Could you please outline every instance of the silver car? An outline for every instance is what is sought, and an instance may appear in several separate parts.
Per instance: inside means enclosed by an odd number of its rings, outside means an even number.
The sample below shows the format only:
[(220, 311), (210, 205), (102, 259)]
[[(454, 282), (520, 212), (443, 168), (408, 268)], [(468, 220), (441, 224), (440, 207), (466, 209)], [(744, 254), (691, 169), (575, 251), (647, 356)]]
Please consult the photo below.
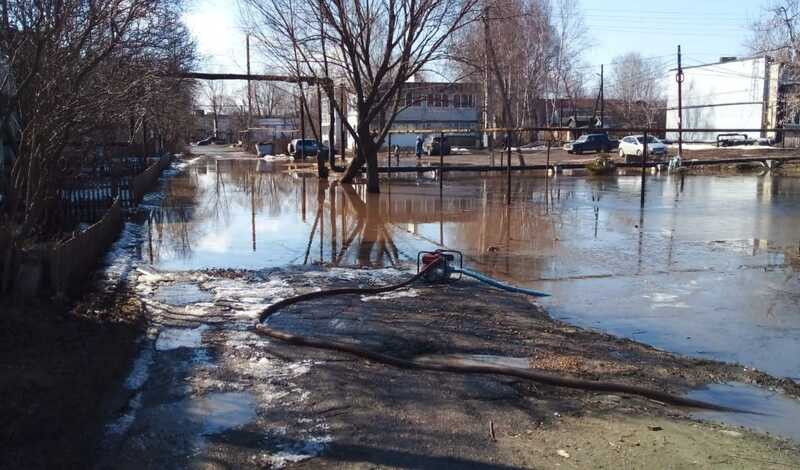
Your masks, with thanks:
[[(641, 160), (644, 147), (644, 135), (633, 135), (625, 137), (620, 141), (619, 148), (619, 156), (623, 158), (625, 162)], [(649, 158), (658, 159), (662, 159), (666, 157), (667, 153), (667, 146), (654, 136), (647, 136), (647, 150)]]

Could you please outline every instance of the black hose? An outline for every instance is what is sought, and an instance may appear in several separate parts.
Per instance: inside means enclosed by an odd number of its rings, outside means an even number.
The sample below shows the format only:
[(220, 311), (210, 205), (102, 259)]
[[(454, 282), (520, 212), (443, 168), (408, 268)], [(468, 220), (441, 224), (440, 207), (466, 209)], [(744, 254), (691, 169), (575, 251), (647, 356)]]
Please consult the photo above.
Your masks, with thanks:
[(583, 390), (611, 392), (637, 395), (673, 405), (728, 412), (748, 412), (742, 410), (679, 396), (658, 390), (632, 385), (612, 382), (588, 380), (552, 375), (533, 370), (493, 365), (465, 365), (442, 363), (431, 363), (412, 361), (364, 349), (356, 345), (301, 336), (274, 329), (262, 323), (268, 318), (282, 308), (304, 301), (345, 294), (378, 294), (400, 289), (408, 286), (420, 279), (428, 272), (444, 261), (442, 257), (424, 267), (420, 272), (403, 282), (385, 287), (367, 288), (343, 288), (311, 292), (277, 302), (264, 309), (259, 315), (259, 323), (255, 327), (255, 332), (260, 335), (280, 340), (292, 344), (346, 353), (399, 368), (448, 372), (502, 375), (515, 377), (552, 385)]

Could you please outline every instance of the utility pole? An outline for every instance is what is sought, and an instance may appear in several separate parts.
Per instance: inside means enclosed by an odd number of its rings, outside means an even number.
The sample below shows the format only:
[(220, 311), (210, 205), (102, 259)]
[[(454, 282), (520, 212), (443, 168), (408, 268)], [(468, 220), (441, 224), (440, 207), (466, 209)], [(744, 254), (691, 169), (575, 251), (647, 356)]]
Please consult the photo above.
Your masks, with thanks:
[(682, 84), (685, 77), (682, 69), (681, 52), (681, 46), (678, 44), (678, 55), (677, 59), (678, 63), (678, 70), (676, 75), (676, 79), (678, 86), (678, 128), (679, 132), (678, 141), (678, 156), (682, 158), (682, 146), (683, 142), (682, 133), (683, 124), (682, 119)]
[(247, 77), (248, 75), (247, 84), (248, 112), (248, 116), (247, 123), (248, 129), (252, 127), (252, 92), (250, 76), (251, 74), (250, 49), (250, 36), (248, 32), (246, 35), (246, 49)]
[[(483, 123), (484, 129), (489, 127), (489, 117), (490, 113), (489, 104), (489, 67), (488, 50), (484, 50), (484, 69), (483, 86), (484, 90)], [(489, 133), (484, 130), (482, 138), (484, 148), (489, 148)], [(487, 6), (484, 12), (484, 16), (483, 20), (487, 21), (489, 11), (489, 7)], [(489, 41), (488, 36), (485, 39), (485, 48), (489, 46)]]
[(604, 66), (605, 65), (601, 64), (600, 83), (600, 112), (601, 128), (605, 128), (604, 111)]

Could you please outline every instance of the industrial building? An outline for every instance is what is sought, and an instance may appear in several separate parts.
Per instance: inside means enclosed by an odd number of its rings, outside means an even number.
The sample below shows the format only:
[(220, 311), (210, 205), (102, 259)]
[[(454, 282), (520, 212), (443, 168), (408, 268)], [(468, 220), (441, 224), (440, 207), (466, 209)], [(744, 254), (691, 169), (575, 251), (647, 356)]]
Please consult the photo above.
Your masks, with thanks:
[[(751, 129), (745, 133), (749, 139), (775, 139), (780, 137), (766, 129), (780, 127), (782, 123), (781, 112), (782, 93), (786, 90), (782, 82), (784, 66), (766, 55), (746, 58), (724, 57), (715, 63), (683, 67), (684, 79), (682, 89), (683, 128), (708, 129)], [(676, 79), (677, 69), (672, 69), (664, 81), (667, 92), (667, 128), (678, 128), (678, 85)], [(714, 142), (719, 132), (684, 132), (683, 137), (684, 141)], [(669, 133), (666, 138), (678, 139), (677, 133)]]

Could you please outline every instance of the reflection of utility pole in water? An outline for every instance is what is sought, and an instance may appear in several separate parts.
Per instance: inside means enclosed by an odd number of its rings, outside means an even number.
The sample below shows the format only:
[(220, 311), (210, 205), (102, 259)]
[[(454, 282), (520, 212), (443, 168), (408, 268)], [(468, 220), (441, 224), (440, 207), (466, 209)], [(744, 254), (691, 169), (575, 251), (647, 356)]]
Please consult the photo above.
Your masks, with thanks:
[(320, 263), (324, 263), (324, 210), (325, 196), (328, 185), (327, 179), (318, 181), (318, 189), (317, 194), (318, 210), (320, 222), (319, 224), (320, 230), (320, 238), (319, 242), (320, 252)]
[(640, 208), (640, 217), (638, 227), (639, 231), (638, 242), (638, 249), (637, 251), (638, 255), (637, 270), (637, 274), (641, 274), (642, 270), (643, 254), (643, 233), (644, 229), (643, 225), (644, 219), (644, 207), (643, 204)]
[(256, 242), (255, 219), (255, 181), (256, 175), (251, 175), (251, 222), (252, 244), (252, 251), (255, 252), (256, 250)]
[(306, 184), (305, 177), (301, 174), (301, 213), (302, 221), (306, 223)]
[(331, 239), (331, 262), (337, 251), (337, 235), (336, 212), (336, 185), (332, 184), (329, 189), (330, 205), (330, 211)]
[(150, 265), (154, 264), (153, 240), (153, 234), (152, 236), (153, 226), (153, 220), (154, 218), (152, 209), (148, 214), (148, 239), (149, 259)]
[(550, 135), (548, 135), (547, 147), (546, 156), (545, 179), (545, 213), (549, 215), (549, 176), (550, 160), (551, 142)]
[(640, 204), (643, 209), (645, 202), (645, 190), (646, 168), (648, 152), (648, 135), (646, 131), (643, 134), (644, 143), (643, 143), (641, 176), (641, 189)]

